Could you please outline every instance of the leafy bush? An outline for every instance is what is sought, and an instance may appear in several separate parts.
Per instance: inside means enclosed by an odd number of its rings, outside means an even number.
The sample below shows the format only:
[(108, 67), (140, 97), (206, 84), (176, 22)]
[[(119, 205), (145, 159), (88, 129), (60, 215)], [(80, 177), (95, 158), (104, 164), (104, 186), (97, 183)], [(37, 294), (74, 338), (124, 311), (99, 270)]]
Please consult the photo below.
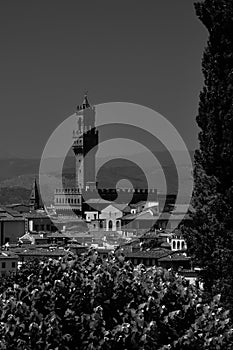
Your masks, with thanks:
[(175, 349), (232, 349), (233, 344), (232, 331), (232, 325), (227, 313), (219, 305), (219, 297), (216, 297), (209, 306), (202, 301), (202, 293), (197, 287), (188, 285), (187, 281), (170, 271), (155, 267), (149, 269), (140, 264), (136, 269), (130, 262), (124, 262), (121, 256), (110, 256), (108, 260), (101, 261), (96, 251), (92, 251), (81, 257), (70, 257), (57, 260), (37, 261), (28, 262), (14, 275), (1, 279), (0, 316), (0, 349), (36, 350), (95, 349), (111, 350), (136, 349), (158, 349), (162, 350)]

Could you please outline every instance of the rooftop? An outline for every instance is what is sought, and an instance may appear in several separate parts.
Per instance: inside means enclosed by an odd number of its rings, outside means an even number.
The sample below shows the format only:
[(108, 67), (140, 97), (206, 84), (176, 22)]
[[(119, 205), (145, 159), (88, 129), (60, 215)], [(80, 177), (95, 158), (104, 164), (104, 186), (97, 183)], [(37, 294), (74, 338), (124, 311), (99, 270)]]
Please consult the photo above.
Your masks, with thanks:
[(179, 252), (174, 252), (176, 253), (170, 254), (169, 255), (165, 257), (162, 257), (158, 260), (161, 261), (165, 262), (168, 261), (190, 261), (190, 257), (188, 257), (184, 254)]
[(18, 259), (18, 255), (17, 255), (14, 253), (10, 251), (0, 251), (0, 258), (1, 260), (5, 259), (3, 260), (8, 259)]
[(110, 201), (108, 201), (101, 198), (92, 198), (94, 199), (89, 199), (83, 203), (88, 204), (105, 204), (110, 205), (113, 203)]
[(31, 211), (27, 213), (25, 213), (22, 215), (26, 218), (50, 218), (48, 214), (44, 211)]
[(17, 221), (21, 220), (23, 221), (25, 220), (23, 215), (19, 213), (19, 212), (7, 207), (3, 206), (1, 206), (0, 209), (0, 221)]
[(41, 249), (34, 248), (36, 249), (23, 249), (16, 253), (20, 256), (44, 256), (48, 257), (50, 256), (54, 256), (58, 257), (67, 255), (68, 253), (66, 250), (60, 249), (51, 250), (47, 249), (39, 248)]
[(169, 250), (164, 248), (155, 248), (157, 249), (143, 251), (131, 252), (124, 252), (124, 255), (129, 258), (152, 258), (159, 259), (163, 257), (165, 257), (172, 254), (173, 253)]
[(46, 238), (60, 238), (64, 239), (62, 238), (66, 239), (64, 238), (70, 239), (71, 237), (69, 234), (57, 232), (53, 232), (53, 233), (48, 234)]
[(175, 204), (177, 205), (173, 206), (172, 211), (173, 214), (182, 214), (190, 212), (194, 212), (194, 209), (192, 205), (190, 204)]
[(122, 219), (131, 220), (174, 220), (178, 220), (178, 221), (182, 219), (189, 220), (191, 220), (191, 218), (189, 214), (175, 214), (167, 212), (159, 213), (157, 215), (153, 215), (155, 214), (154, 211), (149, 208), (144, 211), (136, 214), (132, 214), (124, 216)]

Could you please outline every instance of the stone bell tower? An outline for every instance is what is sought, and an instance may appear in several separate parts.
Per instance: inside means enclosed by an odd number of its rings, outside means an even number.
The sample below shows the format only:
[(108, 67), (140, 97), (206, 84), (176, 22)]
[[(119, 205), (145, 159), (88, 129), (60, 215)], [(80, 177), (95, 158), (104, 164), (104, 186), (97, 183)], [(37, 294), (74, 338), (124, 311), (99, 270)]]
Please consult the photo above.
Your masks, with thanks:
[(85, 190), (95, 185), (96, 181), (95, 166), (95, 158), (97, 150), (98, 142), (98, 131), (95, 126), (95, 107), (90, 105), (86, 93), (82, 105), (77, 106), (77, 122), (78, 126), (77, 130), (73, 130), (73, 138), (74, 140), (72, 148), (75, 155), (76, 161), (76, 188), (83, 190)]
[(37, 184), (36, 178), (33, 183), (33, 185), (31, 193), (29, 203), (31, 211), (32, 210), (36, 210), (41, 209), (43, 208), (39, 191)]

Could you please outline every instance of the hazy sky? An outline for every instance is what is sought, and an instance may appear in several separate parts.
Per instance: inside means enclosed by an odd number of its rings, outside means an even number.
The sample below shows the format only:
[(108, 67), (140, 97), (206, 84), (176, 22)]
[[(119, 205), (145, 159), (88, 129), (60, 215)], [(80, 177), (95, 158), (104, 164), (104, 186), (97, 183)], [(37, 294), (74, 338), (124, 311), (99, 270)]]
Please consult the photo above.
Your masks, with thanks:
[(112, 1), (106, 0), (92, 1), (64, 0), (16, 1), (1, 1), (0, 20), (1, 67), (0, 82), (1, 93), (0, 114), (1, 118), (0, 137), (0, 156), (6, 152), (18, 156), (39, 157), (50, 134), (63, 120), (74, 112), (77, 104), (82, 102), (83, 94), (87, 88), (91, 104), (117, 101), (137, 103), (154, 109), (170, 120), (177, 129), (190, 149), (197, 147), (197, 129), (195, 120), (198, 106), (199, 92), (202, 87), (201, 60), (207, 37), (207, 32), (195, 14), (192, 0), (152, 0), (142, 1), (122, 0)]

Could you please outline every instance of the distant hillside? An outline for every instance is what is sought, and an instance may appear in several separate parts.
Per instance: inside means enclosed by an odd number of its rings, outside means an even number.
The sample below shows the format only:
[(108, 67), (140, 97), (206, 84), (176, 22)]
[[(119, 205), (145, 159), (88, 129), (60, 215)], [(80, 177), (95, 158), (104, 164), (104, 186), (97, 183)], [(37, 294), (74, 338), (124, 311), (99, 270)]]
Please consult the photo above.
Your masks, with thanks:
[(19, 187), (10, 187), (12, 188), (6, 187), (2, 187), (4, 188), (0, 188), (0, 204), (5, 205), (10, 204), (21, 203), (25, 203), (25, 204), (29, 202), (30, 195), (31, 191), (25, 188)]
[(0, 151), (0, 159), (9, 159), (18, 158), (14, 156), (7, 150), (2, 148), (1, 148)]
[(34, 173), (30, 174), (21, 175), (17, 176), (6, 179), (0, 181), (0, 188), (7, 188), (5, 187), (11, 188), (16, 187), (25, 188), (29, 190), (31, 190), (35, 177), (38, 181), (38, 175)]
[(34, 173), (38, 173), (39, 167), (39, 160), (35, 160), (27, 159), (29, 160), (21, 159), (0, 159), (0, 181), (23, 175)]
[[(38, 174), (25, 174), (27, 175), (22, 175), (8, 179), (0, 181), (0, 191), (6, 192), (6, 189), (9, 189), (9, 203), (15, 203), (28, 201), (31, 193), (33, 183), (35, 178), (37, 179), (37, 183), (39, 184), (39, 179)], [(59, 187), (58, 184), (58, 177), (55, 175), (43, 175), (41, 179), (42, 181), (42, 189), (45, 196), (46, 203), (53, 203), (55, 189)], [(67, 176), (65, 175), (63, 179), (63, 187), (74, 187), (74, 178), (71, 174), (67, 174)], [(18, 200), (13, 202), (11, 198), (13, 196), (15, 189), (17, 192), (17, 196)], [(3, 203), (0, 196), (0, 203), (4, 204)], [(18, 189), (22, 189), (21, 193), (17, 188)]]
[[(31, 159), (9, 158), (0, 158), (0, 181), (18, 177), (22, 175), (38, 174), (39, 170), (40, 163), (40, 159)], [(46, 174), (56, 174), (60, 165), (61, 159), (57, 158), (50, 158), (43, 160), (43, 164), (42, 164)], [(145, 169), (151, 168), (151, 164), (148, 160), (147, 153), (143, 154), (137, 154), (130, 156), (131, 161), (137, 163), (138, 158), (143, 162), (142, 167)], [(67, 174), (74, 171), (75, 164), (75, 160), (73, 156), (67, 156), (64, 163), (63, 169)], [(157, 158), (161, 160), (163, 166), (168, 167), (170, 166), (167, 157), (166, 153), (162, 152), (157, 152)], [(177, 166), (185, 166), (188, 164), (184, 164), (184, 153), (177, 151), (176, 154), (178, 162)], [(98, 158), (103, 161), (108, 161), (108, 157), (105, 158)], [(191, 159), (193, 159), (193, 151), (191, 151), (190, 154)]]
[[(10, 158), (0, 159), (0, 181), (1, 181), (13, 178), (20, 177), (21, 175), (38, 174), (40, 165), (40, 159), (28, 159)], [(46, 159), (43, 163), (45, 167), (47, 173), (56, 173), (60, 162), (60, 158), (52, 158)], [(75, 164), (73, 157), (67, 157), (64, 163), (64, 169), (69, 168), (73, 168)]]
[[(34, 179), (38, 178), (40, 159), (0, 159), (0, 204), (9, 203), (24, 202), (29, 200), (31, 190)], [(44, 173), (41, 178), (42, 184), (42, 188), (45, 198), (47, 204), (53, 203), (54, 193), (55, 189), (59, 187), (58, 169), (61, 160), (57, 158), (52, 158), (44, 160)], [(131, 166), (126, 167), (111, 163), (113, 164), (109, 170), (106, 166), (107, 171), (101, 172), (101, 179), (100, 183), (107, 187), (112, 187), (112, 184), (120, 179), (132, 178), (137, 187), (142, 187), (142, 179), (134, 170)], [(150, 186), (156, 188), (160, 191), (164, 192), (164, 176), (163, 171), (160, 166), (157, 167), (148, 162), (146, 155), (139, 156), (144, 160), (143, 170), (150, 174), (153, 180)], [(63, 167), (63, 185), (66, 187), (73, 187), (75, 175), (74, 173), (75, 165), (74, 157), (67, 157)], [(187, 167), (183, 162), (182, 153), (179, 153), (179, 162), (178, 166), (181, 173), (181, 178), (183, 186), (189, 188), (192, 177), (191, 168)], [(165, 165), (163, 167), (167, 174), (171, 190), (175, 189), (174, 177), (169, 165), (165, 161), (165, 155), (164, 160)], [(132, 156), (131, 161), (137, 163), (136, 161), (139, 155)], [(163, 155), (160, 154), (160, 159), (163, 159)], [(190, 156), (193, 157), (193, 152)]]
[[(9, 204), (10, 203), (21, 202), (29, 199), (33, 182), (36, 176), (38, 181), (38, 176), (34, 174), (29, 174), (27, 175), (23, 175), (6, 180), (0, 182), (0, 191), (3, 191), (2, 200), (0, 195), (0, 203), (4, 204), (3, 203), (9, 194)], [(43, 175), (41, 178), (42, 185), (41, 189), (44, 194), (46, 203), (49, 204), (53, 203), (55, 189), (59, 187), (58, 177), (54, 174), (55, 175)], [(105, 185), (107, 188), (112, 187), (112, 184), (120, 178), (125, 179), (127, 171), (130, 177), (132, 174), (130, 168), (126, 169), (118, 168), (116, 167), (106, 174), (103, 175), (101, 183)], [(157, 188), (159, 192), (164, 192), (163, 170), (159, 169), (153, 169), (151, 172), (153, 179), (153, 183), (150, 185), (154, 188)], [(187, 169), (181, 168), (181, 178), (183, 186), (188, 189), (190, 185), (192, 178), (190, 168), (190, 176), (187, 176)], [(63, 176), (63, 187), (74, 187), (74, 175), (68, 173)], [(175, 182), (173, 177), (169, 173), (169, 168), (167, 172), (170, 183), (170, 188), (175, 190)], [(136, 187), (141, 188), (141, 179), (134, 176)], [(124, 181), (120, 184), (124, 186)], [(14, 191), (17, 193), (14, 196)], [(184, 197), (184, 202), (186, 201)], [(8, 188), (9, 193), (7, 191)]]

